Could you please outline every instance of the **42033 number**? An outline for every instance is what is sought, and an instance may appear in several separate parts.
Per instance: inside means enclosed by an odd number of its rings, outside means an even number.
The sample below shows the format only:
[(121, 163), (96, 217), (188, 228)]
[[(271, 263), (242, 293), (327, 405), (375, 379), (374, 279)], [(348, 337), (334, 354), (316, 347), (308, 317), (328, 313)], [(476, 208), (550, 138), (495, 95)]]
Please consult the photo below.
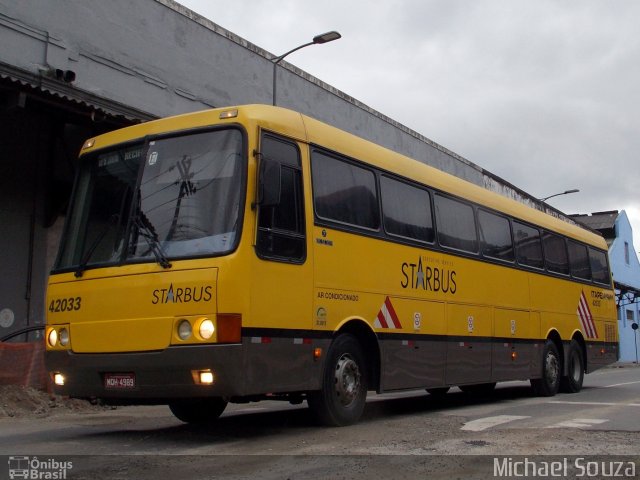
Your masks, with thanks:
[(48, 310), (53, 313), (58, 312), (63, 312), (76, 311), (81, 309), (82, 298), (78, 296), (79, 297), (73, 297), (58, 299), (52, 299), (49, 306)]

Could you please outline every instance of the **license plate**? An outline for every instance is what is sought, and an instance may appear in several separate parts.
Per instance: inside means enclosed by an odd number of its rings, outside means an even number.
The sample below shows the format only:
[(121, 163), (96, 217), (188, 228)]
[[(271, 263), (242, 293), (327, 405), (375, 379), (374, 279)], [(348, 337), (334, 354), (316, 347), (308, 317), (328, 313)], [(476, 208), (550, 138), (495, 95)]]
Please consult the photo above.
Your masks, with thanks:
[(135, 388), (135, 373), (106, 373), (104, 376), (104, 385), (105, 389), (131, 389)]

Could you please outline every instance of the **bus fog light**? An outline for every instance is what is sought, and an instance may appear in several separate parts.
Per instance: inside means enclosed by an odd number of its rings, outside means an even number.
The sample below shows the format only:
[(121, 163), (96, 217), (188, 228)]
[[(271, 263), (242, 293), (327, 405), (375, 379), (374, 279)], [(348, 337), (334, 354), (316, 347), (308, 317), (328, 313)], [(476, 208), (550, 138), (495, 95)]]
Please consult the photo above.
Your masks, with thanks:
[(59, 341), (61, 346), (67, 346), (69, 343), (69, 333), (68, 329), (64, 328), (61, 328), (59, 332)]
[(55, 329), (51, 329), (47, 337), (48, 343), (51, 347), (56, 347), (58, 340), (58, 333)]
[(190, 322), (186, 320), (182, 320), (179, 324), (178, 326), (178, 330), (177, 330), (179, 338), (182, 340), (186, 340), (190, 338), (192, 333), (192, 328)]
[(60, 386), (64, 386), (65, 384), (65, 378), (63, 374), (59, 373), (54, 373), (54, 384)]
[(214, 376), (212, 372), (210, 371), (200, 371), (199, 374), (200, 383), (208, 385), (213, 384), (214, 380)]
[(203, 339), (207, 340), (211, 338), (215, 332), (215, 327), (213, 323), (210, 319), (206, 318), (201, 321), (199, 328), (200, 335)]

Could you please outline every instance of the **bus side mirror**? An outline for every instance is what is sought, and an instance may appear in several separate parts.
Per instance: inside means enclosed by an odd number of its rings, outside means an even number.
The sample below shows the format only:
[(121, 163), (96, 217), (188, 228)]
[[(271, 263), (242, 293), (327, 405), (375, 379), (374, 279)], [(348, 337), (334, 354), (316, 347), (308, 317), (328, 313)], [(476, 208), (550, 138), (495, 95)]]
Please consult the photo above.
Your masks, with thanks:
[(267, 207), (280, 205), (281, 189), (281, 164), (277, 161), (268, 158), (262, 157), (260, 162), (259, 183), (259, 192), (258, 205)]

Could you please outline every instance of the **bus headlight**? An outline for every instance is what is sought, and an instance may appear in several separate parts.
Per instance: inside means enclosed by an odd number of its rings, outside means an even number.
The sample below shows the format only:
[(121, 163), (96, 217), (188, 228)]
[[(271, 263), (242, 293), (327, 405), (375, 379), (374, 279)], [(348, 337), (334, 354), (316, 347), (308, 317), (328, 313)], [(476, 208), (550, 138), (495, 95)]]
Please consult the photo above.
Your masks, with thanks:
[(177, 328), (178, 336), (179, 338), (184, 341), (188, 340), (191, 337), (192, 333), (192, 328), (190, 322), (187, 320), (183, 320), (179, 322), (178, 329)]
[(200, 322), (199, 329), (199, 334), (203, 339), (208, 340), (212, 337), (215, 332), (215, 327), (213, 322), (209, 318), (205, 318)]
[(47, 338), (48, 343), (50, 347), (55, 347), (57, 346), (58, 338), (58, 333), (53, 327), (49, 332)]
[(68, 346), (69, 342), (69, 332), (67, 328), (61, 328), (58, 335), (60, 345), (63, 346)]

